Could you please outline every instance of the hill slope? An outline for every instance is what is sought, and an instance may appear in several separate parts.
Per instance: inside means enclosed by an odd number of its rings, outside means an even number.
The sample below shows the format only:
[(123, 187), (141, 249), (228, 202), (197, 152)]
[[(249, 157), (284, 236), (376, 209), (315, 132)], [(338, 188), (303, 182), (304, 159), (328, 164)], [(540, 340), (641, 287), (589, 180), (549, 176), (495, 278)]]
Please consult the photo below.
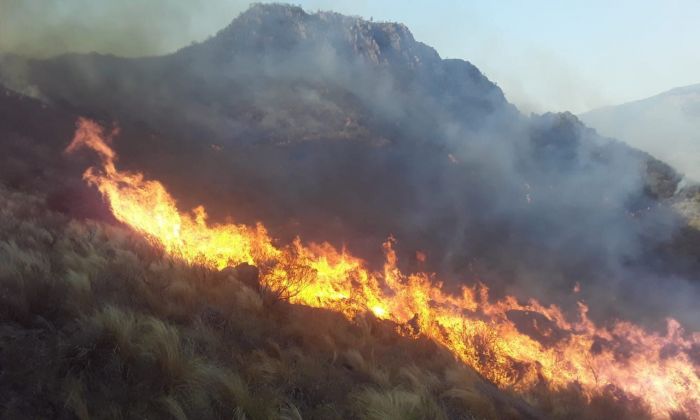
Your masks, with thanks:
[[(381, 242), (395, 234), (402, 268), (434, 271), (451, 286), (485, 281), (497, 296), (510, 293), (523, 300), (535, 297), (577, 313), (579, 300), (590, 304), (590, 317), (605, 324), (618, 316), (658, 327), (667, 315), (679, 318), (693, 332), (700, 326), (697, 283), (700, 272), (700, 232), (688, 222), (700, 195), (676, 193), (681, 177), (666, 164), (620, 142), (601, 137), (570, 114), (521, 115), (474, 65), (462, 60), (446, 60), (414, 38), (403, 24), (369, 22), (332, 13), (310, 14), (289, 5), (256, 5), (208, 40), (167, 56), (131, 59), (93, 54), (34, 60), (17, 57), (0, 57), (0, 78), (7, 87), (0, 95), (0, 126), (2, 207), (2, 327), (10, 346), (0, 349), (0, 404), (10, 415), (36, 408), (36, 416), (82, 417), (101, 412), (129, 417), (229, 417), (267, 418), (301, 411), (305, 418), (464, 418), (467, 414), (489, 418), (645, 418), (644, 404), (607, 385), (586, 396), (574, 383), (565, 390), (538, 389), (518, 397), (497, 389), (432, 343), (395, 334), (402, 326), (364, 318), (352, 322), (337, 315), (269, 300), (248, 268), (238, 267), (219, 272), (174, 261), (117, 224), (100, 197), (80, 179), (94, 157), (64, 155), (78, 115), (114, 125), (119, 168), (144, 172), (147, 178), (162, 180), (182, 211), (204, 203), (215, 221), (263, 222), (281, 244), (296, 236), (346, 247), (381, 270)], [(486, 334), (469, 341), (479, 363), (494, 363), (493, 339)], [(615, 359), (629, 354), (623, 344), (613, 343)], [(32, 374), (36, 388), (15, 379)], [(695, 358), (693, 346), (681, 353)], [(592, 353), (608, 345), (595, 343)]]
[[(208, 40), (163, 57), (131, 59), (97, 55), (68, 55), (46, 60), (5, 59), (0, 69), (7, 84), (41, 98), (57, 108), (119, 124), (123, 132), (116, 146), (125, 168), (136, 168), (166, 182), (185, 209), (204, 202), (216, 221), (230, 216), (247, 223), (263, 220), (282, 239), (301, 233), (305, 238), (343, 244), (371, 261), (380, 242), (393, 233), (405, 255), (426, 250), (429, 268), (451, 278), (487, 278), (496, 292), (509, 290), (524, 298), (567, 299), (575, 306), (570, 291), (579, 279), (585, 283), (583, 293), (603, 316), (618, 315), (658, 319), (678, 296), (645, 298), (654, 283), (672, 281), (683, 297), (691, 294), (687, 269), (668, 277), (678, 266), (693, 267), (697, 259), (657, 253), (686, 222), (662, 201), (674, 195), (679, 178), (670, 167), (638, 151), (600, 137), (569, 114), (524, 117), (504, 99), (502, 92), (467, 61), (441, 59), (433, 49), (415, 41), (406, 27), (400, 24), (369, 22), (332, 13), (308, 14), (299, 8), (281, 5), (256, 5)], [(633, 281), (637, 294), (619, 293), (627, 288)], [(677, 316), (688, 317), (689, 311), (679, 310)], [(621, 294), (625, 302), (607, 297)]]
[[(338, 313), (290, 305), (259, 289), (254, 268), (247, 265), (219, 272), (178, 262), (126, 229), (94, 222), (80, 222), (46, 210), (45, 198), (0, 188), (0, 341), (0, 414), (4, 418), (45, 418), (68, 419), (111, 418), (346, 419), (538, 419), (650, 418), (644, 404), (607, 387), (587, 397), (575, 386), (556, 392), (541, 388), (526, 396), (529, 402), (497, 388), (435, 344), (423, 338), (414, 339), (397, 335), (396, 325), (367, 316), (348, 321)], [(482, 347), (484, 368), (490, 364), (488, 341)]]

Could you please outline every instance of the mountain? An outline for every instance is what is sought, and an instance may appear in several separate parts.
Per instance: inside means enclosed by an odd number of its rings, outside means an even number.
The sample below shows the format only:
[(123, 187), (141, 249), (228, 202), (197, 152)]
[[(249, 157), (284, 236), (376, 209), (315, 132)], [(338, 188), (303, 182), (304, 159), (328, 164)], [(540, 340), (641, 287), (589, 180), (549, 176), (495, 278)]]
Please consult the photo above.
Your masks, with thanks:
[[(400, 269), (425, 271), (455, 291), (463, 284), (486, 284), (495, 299), (507, 295), (563, 306), (565, 315), (580, 316), (585, 301), (591, 319), (604, 326), (619, 318), (661, 330), (666, 317), (675, 317), (692, 332), (700, 326), (697, 304), (700, 267), (700, 194), (668, 164), (622, 142), (602, 136), (569, 113), (524, 116), (508, 101), (501, 90), (468, 61), (444, 59), (399, 23), (373, 22), (328, 12), (308, 13), (297, 6), (255, 5), (209, 39), (164, 56), (133, 58), (96, 54), (70, 54), (44, 59), (0, 55), (0, 233), (0, 335), (9, 345), (0, 347), (0, 406), (11, 418), (27, 412), (35, 417), (84, 418), (104, 411), (105, 417), (300, 418), (348, 418), (649, 418), (645, 402), (610, 385), (589, 394), (575, 382), (555, 390), (546, 382), (523, 397), (499, 389), (431, 341), (399, 333), (415, 326), (381, 321), (371, 315), (351, 320), (334, 313), (275, 301), (260, 285), (256, 268), (244, 265), (217, 270), (176, 260), (118, 223), (95, 189), (82, 180), (84, 170), (95, 163), (92, 154), (64, 154), (79, 117), (93, 118), (108, 129), (120, 170), (143, 173), (147, 180), (161, 180), (183, 213), (203, 204), (213, 223), (263, 223), (280, 245), (300, 235), (306, 243), (326, 241), (363, 259), (379, 272), (384, 269), (383, 241), (395, 236)], [(501, 381), (519, 382), (518, 361), (501, 360), (491, 331), (469, 334), (470, 351), (482, 371), (497, 371), (501, 363), (513, 367)], [(522, 311), (507, 311), (504, 322), (537, 342), (571, 337), (551, 327), (552, 319)], [(635, 352), (615, 334), (589, 344), (590, 352), (622, 361)], [(689, 344), (658, 356), (697, 359), (697, 347)]]
[(665, 161), (694, 181), (700, 180), (700, 84), (676, 88), (648, 98), (619, 105), (599, 108), (580, 115), (581, 120), (604, 135), (617, 138), (632, 146), (645, 151)]
[[(306, 239), (344, 245), (367, 260), (380, 264), (379, 244), (390, 235), (396, 236), (402, 254), (412, 256), (418, 250), (428, 253), (427, 267), (454, 281), (486, 279), (496, 292), (555, 301), (578, 299), (569, 292), (580, 278), (585, 282), (584, 293), (601, 316), (619, 315), (656, 319), (659, 312), (668, 314), (676, 296), (647, 298), (649, 289), (659, 282), (672, 282), (681, 295), (690, 297), (697, 258), (661, 253), (687, 223), (666, 201), (675, 193), (680, 178), (668, 165), (624, 144), (600, 137), (571, 114), (522, 115), (505, 98), (501, 90), (468, 61), (442, 59), (435, 50), (415, 40), (404, 24), (365, 21), (328, 12), (309, 14), (297, 7), (282, 5), (255, 5), (210, 39), (163, 57), (125, 58), (95, 54), (70, 54), (43, 60), (4, 57), (0, 72), (6, 85), (33, 96), (49, 107), (119, 125), (121, 134), (115, 146), (121, 157), (120, 164), (166, 182), (184, 210), (204, 203), (214, 221), (231, 216), (244, 223), (264, 222), (283, 241), (299, 234)], [(633, 281), (638, 293), (620, 293)], [(691, 313), (678, 310), (680, 316), (694, 318)], [(405, 264), (419, 263), (409, 256)]]

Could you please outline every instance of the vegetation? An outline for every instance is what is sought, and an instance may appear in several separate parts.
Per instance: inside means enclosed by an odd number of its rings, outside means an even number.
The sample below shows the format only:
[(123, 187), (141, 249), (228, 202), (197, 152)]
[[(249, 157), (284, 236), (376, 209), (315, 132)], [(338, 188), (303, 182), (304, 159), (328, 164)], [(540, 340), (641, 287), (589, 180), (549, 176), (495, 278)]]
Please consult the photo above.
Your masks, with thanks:
[[(650, 418), (644, 405), (611, 389), (603, 389), (598, 395), (584, 396), (575, 386), (554, 392), (546, 386), (520, 398), (510, 390), (500, 390), (429, 340), (399, 336), (396, 325), (366, 315), (350, 321), (333, 312), (291, 305), (280, 291), (256, 287), (256, 269), (247, 265), (218, 271), (181, 263), (123, 227), (92, 221), (77, 221), (46, 209), (43, 198), (0, 188), (0, 410), (3, 418), (110, 418), (187, 419), (480, 419), (557, 418), (563, 419)], [(470, 337), (479, 363), (491, 363), (488, 334), (480, 338)]]

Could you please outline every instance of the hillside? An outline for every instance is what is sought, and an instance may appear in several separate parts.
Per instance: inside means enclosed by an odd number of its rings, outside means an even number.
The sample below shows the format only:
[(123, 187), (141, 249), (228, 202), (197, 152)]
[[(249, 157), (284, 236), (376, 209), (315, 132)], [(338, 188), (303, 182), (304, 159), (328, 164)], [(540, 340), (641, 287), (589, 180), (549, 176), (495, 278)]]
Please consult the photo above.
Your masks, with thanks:
[[(644, 418), (650, 415), (642, 402), (628, 398), (611, 388), (604, 388), (590, 399), (574, 386), (556, 393), (541, 389), (524, 399), (500, 390), (431, 341), (398, 336), (396, 326), (368, 315), (350, 321), (332, 312), (288, 304), (256, 284), (256, 272), (250, 265), (219, 271), (180, 263), (126, 229), (94, 222), (79, 222), (47, 210), (44, 198), (0, 188), (0, 292), (0, 409), (3, 418), (52, 418), (61, 419), (118, 418), (351, 419), (512, 419), (559, 418), (563, 419)], [(484, 368), (491, 362), (487, 341), (482, 348)]]
[[(444, 59), (399, 23), (373, 22), (329, 12), (310, 13), (288, 5), (254, 5), (213, 36), (167, 56), (135, 58), (73, 53), (43, 60), (0, 55), (0, 224), (0, 333), (8, 344), (0, 347), (0, 407), (5, 417), (106, 418), (487, 418), (693, 418), (700, 397), (696, 394), (700, 320), (696, 302), (700, 295), (700, 193), (668, 164), (624, 143), (600, 135), (569, 113), (524, 116), (506, 100), (501, 90), (468, 61)], [(270, 279), (308, 277), (335, 293), (309, 293), (303, 299), (270, 289)], [(243, 258), (226, 242), (218, 242), (212, 232), (243, 242)], [(252, 257), (255, 248), (266, 248), (265, 259)], [(334, 266), (318, 249), (342, 261)]]
[[(488, 278), (493, 290), (554, 301), (570, 299), (575, 277), (586, 283), (582, 293), (606, 315), (658, 318), (672, 298), (643, 299), (646, 292), (619, 295), (632, 302), (606, 301), (600, 296), (616, 295), (631, 282), (649, 284), (667, 280), (674, 267), (695, 265), (697, 258), (656, 257), (685, 223), (672, 209), (658, 203), (674, 194), (679, 178), (669, 166), (622, 144), (599, 137), (569, 113), (525, 117), (505, 100), (502, 91), (465, 60), (443, 60), (433, 49), (415, 40), (402, 24), (371, 22), (332, 13), (308, 14), (299, 8), (281, 5), (255, 5), (210, 39), (167, 56), (131, 59), (97, 55), (67, 55), (44, 61), (5, 57), (11, 65), (0, 66), (7, 85), (71, 113), (117, 123), (123, 134), (116, 146), (124, 165), (165, 181), (184, 209), (204, 203), (214, 221), (231, 217), (246, 223), (264, 222), (278, 237), (290, 239), (300, 233), (307, 239), (343, 244), (365, 259), (374, 259), (376, 246), (392, 234), (405, 254), (427, 251), (429, 268), (453, 279)], [(688, 269), (683, 271), (670, 289), (688, 290)], [(689, 312), (678, 309), (676, 316), (687, 317)]]

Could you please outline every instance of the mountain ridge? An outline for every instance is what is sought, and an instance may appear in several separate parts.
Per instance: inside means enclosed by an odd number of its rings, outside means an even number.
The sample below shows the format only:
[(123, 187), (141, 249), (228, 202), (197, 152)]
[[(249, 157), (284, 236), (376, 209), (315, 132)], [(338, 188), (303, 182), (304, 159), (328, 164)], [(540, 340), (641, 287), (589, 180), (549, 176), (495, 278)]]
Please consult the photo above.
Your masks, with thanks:
[(700, 138), (697, 133), (700, 132), (700, 83), (676, 88), (645, 98), (621, 104), (595, 109), (580, 115), (582, 120), (605, 135), (618, 138), (630, 145), (644, 150), (657, 157), (670, 163), (694, 182), (700, 179), (698, 168), (700, 164), (696, 156), (700, 155)]

